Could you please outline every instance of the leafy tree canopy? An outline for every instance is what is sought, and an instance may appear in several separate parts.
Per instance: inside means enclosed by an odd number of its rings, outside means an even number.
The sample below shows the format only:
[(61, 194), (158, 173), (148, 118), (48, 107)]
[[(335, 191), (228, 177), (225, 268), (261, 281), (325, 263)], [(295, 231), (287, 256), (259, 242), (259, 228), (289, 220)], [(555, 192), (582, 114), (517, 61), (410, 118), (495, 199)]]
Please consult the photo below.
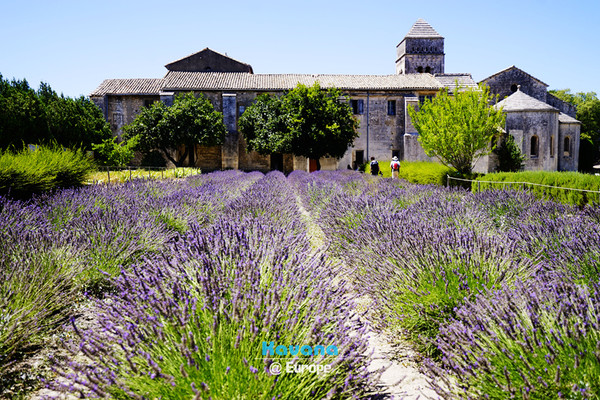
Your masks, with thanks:
[(255, 102), (244, 112), (239, 122), (239, 128), (244, 136), (250, 150), (255, 150), (261, 154), (278, 153), (288, 153), (317, 160), (317, 168), (320, 169), (319, 159), (327, 155), (338, 158), (343, 156), (358, 135), (358, 123), (347, 103), (340, 101), (341, 91), (335, 87), (324, 91), (318, 82), (310, 87), (300, 84), (295, 88), (280, 97), (265, 95), (258, 96)]
[(0, 148), (19, 148), (24, 144), (47, 144), (54, 143), (66, 147), (80, 147), (86, 150), (92, 150), (92, 143), (99, 143), (104, 140), (111, 137), (111, 131), (99, 108), (88, 99), (81, 97), (74, 99), (57, 94), (48, 84), (41, 83), (38, 92), (31, 88), (26, 80), (4, 80), (0, 74)]
[(492, 98), (488, 87), (480, 85), (478, 89), (468, 89), (460, 88), (451, 96), (446, 89), (442, 91), (435, 97), (421, 104), (418, 111), (410, 106), (408, 110), (413, 123), (419, 134), (419, 141), (428, 156), (437, 158), (445, 165), (453, 168), (462, 174), (470, 174), (475, 164), (480, 157), (491, 153), (505, 123), (505, 116), (502, 111), (491, 106)]
[[(223, 121), (223, 114), (217, 111), (205, 96), (195, 97), (193, 93), (177, 95), (172, 106), (168, 107), (163, 102), (155, 102), (149, 107), (144, 108), (132, 123), (123, 127), (125, 140), (138, 136), (139, 140), (138, 149), (147, 152), (154, 150), (160, 150), (175, 166), (181, 166), (195, 144), (210, 146), (222, 144), (226, 134), (226, 128)], [(179, 157), (173, 156), (172, 151), (181, 146), (184, 146), (185, 150)]]

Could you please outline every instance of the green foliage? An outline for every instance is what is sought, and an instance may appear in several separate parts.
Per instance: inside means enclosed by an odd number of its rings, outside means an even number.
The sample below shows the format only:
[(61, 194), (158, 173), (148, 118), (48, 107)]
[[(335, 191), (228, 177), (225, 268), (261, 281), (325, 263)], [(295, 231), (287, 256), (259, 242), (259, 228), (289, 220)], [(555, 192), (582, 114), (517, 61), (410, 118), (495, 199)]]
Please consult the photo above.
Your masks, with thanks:
[[(147, 152), (158, 149), (174, 164), (178, 167), (182, 165), (195, 144), (210, 146), (222, 144), (226, 134), (226, 128), (223, 121), (223, 114), (216, 111), (208, 99), (203, 96), (195, 97), (193, 92), (176, 96), (173, 106), (167, 107), (163, 102), (155, 102), (149, 107), (144, 108), (132, 123), (123, 127), (124, 137), (127, 140), (139, 135), (139, 144), (137, 148), (142, 151)], [(177, 149), (180, 145), (185, 147), (185, 152), (176, 159), (172, 155), (170, 150)]]
[(571, 93), (569, 88), (562, 90), (550, 90), (549, 92), (562, 100), (577, 106), (576, 118), (582, 123), (581, 130), (581, 142), (579, 162), (579, 169), (583, 171), (591, 171), (593, 165), (600, 160), (600, 100), (595, 92), (579, 92), (575, 94)]
[(285, 115), (282, 97), (275, 96), (267, 94), (262, 94), (257, 97), (254, 103), (245, 110), (238, 123), (240, 131), (243, 133), (249, 150), (253, 150), (264, 155), (274, 153), (289, 153), (291, 149), (290, 145), (286, 138), (287, 126), (287, 115)]
[(497, 154), (499, 163), (498, 168), (498, 172), (517, 172), (522, 170), (525, 157), (516, 144), (512, 135), (508, 134), (502, 138), (498, 146), (493, 152)]
[[(472, 184), (472, 191), (507, 188), (522, 190), (524, 187), (541, 198), (550, 199), (563, 203), (581, 206), (592, 203), (600, 203), (600, 198), (598, 193), (591, 193), (574, 190), (560, 189), (563, 188), (569, 188), (596, 191), (600, 191), (600, 177), (592, 175), (574, 172), (524, 171), (526, 172), (508, 173), (492, 173), (479, 177)], [(546, 185), (551, 187), (522, 184), (523, 182), (541, 185)], [(490, 182), (506, 182), (496, 184)]]
[(134, 158), (135, 148), (139, 143), (139, 136), (132, 136), (129, 140), (125, 140), (120, 143), (117, 142), (117, 137), (108, 138), (103, 140), (101, 144), (93, 144), (92, 147), (96, 154), (96, 159), (98, 159), (102, 165), (113, 166), (125, 166)]
[(354, 117), (348, 104), (340, 101), (341, 93), (339, 89), (333, 88), (322, 90), (320, 84), (316, 83), (310, 87), (300, 84), (294, 89), (279, 98), (266, 95), (259, 96), (254, 104), (245, 111), (239, 122), (240, 130), (244, 136), (250, 150), (255, 150), (262, 154), (279, 153), (288, 153), (317, 160), (317, 169), (320, 169), (319, 159), (327, 155), (338, 158), (342, 157), (357, 136), (358, 122)]
[(413, 123), (419, 134), (419, 141), (428, 156), (437, 158), (445, 165), (452, 167), (462, 174), (469, 174), (480, 156), (490, 154), (494, 147), (489, 144), (500, 136), (500, 129), (504, 126), (505, 116), (501, 110), (497, 110), (490, 106), (492, 98), (488, 87), (480, 85), (478, 90), (470, 89), (464, 90), (459, 88), (452, 97), (446, 89), (431, 100), (426, 100), (420, 107), (418, 111), (411, 107), (408, 110)]
[(45, 192), (57, 188), (81, 186), (87, 177), (95, 168), (95, 163), (80, 150), (71, 150), (58, 147), (39, 146), (34, 149), (25, 148), (19, 152), (5, 151), (0, 154), (0, 194), (9, 194), (16, 198), (29, 198), (32, 194)]
[(412, 183), (423, 184), (434, 184), (442, 186), (445, 186), (447, 180), (446, 175), (454, 171), (453, 169), (441, 164), (433, 162), (403, 162), (399, 174), (399, 178), (404, 179)]
[(87, 150), (91, 150), (92, 143), (98, 143), (111, 136), (110, 128), (104, 119), (100, 109), (87, 99), (82, 97), (75, 99), (57, 95), (48, 84), (42, 83), (37, 92), (31, 88), (26, 80), (20, 81), (15, 80), (8, 82), (0, 76), (0, 149), (5, 149), (12, 146), (20, 147), (24, 144), (45, 144), (56, 143), (62, 146)]

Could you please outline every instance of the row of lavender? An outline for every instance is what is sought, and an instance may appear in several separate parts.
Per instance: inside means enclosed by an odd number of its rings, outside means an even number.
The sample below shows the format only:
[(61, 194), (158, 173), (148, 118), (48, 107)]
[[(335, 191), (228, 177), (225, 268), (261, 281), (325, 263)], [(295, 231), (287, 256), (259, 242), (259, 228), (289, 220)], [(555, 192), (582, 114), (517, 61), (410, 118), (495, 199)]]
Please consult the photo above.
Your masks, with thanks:
[[(30, 344), (40, 344), (47, 334), (57, 330), (72, 313), (83, 288), (103, 297), (93, 302), (98, 316), (92, 328), (83, 329), (75, 319), (71, 321), (74, 339), (64, 344), (73, 353), (69, 364), (57, 360), (55, 372), (63, 377), (49, 385), (58, 390), (111, 398), (293, 398), (360, 397), (373, 383), (366, 367), (364, 334), (357, 322), (347, 284), (337, 277), (340, 267), (332, 264), (321, 250), (312, 249), (301, 220), (296, 196), (283, 174), (242, 173), (231, 171), (166, 182), (132, 182), (120, 187), (98, 187), (62, 192), (26, 204), (2, 200), (0, 229), (3, 263), (0, 295), (3, 315), (0, 325), (0, 364), (5, 366)], [(332, 346), (336, 351), (314, 357), (286, 357), (261, 350), (266, 346)], [(279, 373), (278, 366), (289, 364), (296, 366), (306, 362), (320, 368), (321, 373)]]
[(600, 209), (596, 206), (582, 210), (550, 202), (541, 202), (526, 194), (515, 192), (489, 192), (473, 194), (434, 187), (410, 186), (392, 180), (374, 179), (344, 172), (296, 174), (290, 176), (302, 197), (304, 205), (316, 218), (329, 239), (331, 248), (354, 272), (354, 285), (372, 298), (376, 305), (374, 316), (381, 327), (400, 328), (426, 357), (426, 369), (443, 398), (597, 398), (600, 393)]
[(238, 173), (227, 172), (183, 181), (159, 182), (133, 182), (120, 186), (98, 186), (62, 191), (23, 202), (0, 197), (0, 375), (8, 369), (14, 360), (30, 349), (36, 348), (47, 334), (55, 331), (58, 325), (70, 315), (74, 304), (80, 302), (83, 291), (101, 292), (108, 283), (107, 276), (113, 276), (143, 256), (163, 249), (189, 221), (207, 221), (260, 176), (242, 176)]

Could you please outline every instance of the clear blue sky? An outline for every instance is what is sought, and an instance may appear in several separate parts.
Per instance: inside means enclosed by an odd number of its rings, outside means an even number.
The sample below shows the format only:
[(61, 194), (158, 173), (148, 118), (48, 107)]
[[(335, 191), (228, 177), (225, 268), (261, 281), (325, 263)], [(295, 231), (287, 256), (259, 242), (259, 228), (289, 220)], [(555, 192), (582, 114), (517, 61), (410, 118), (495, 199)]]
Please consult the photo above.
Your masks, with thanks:
[(50, 84), (53, 89), (68, 96), (88, 95), (106, 78), (161, 78), (166, 73), (165, 64), (208, 47), (252, 66), (255, 73), (395, 74), (395, 48), (418, 18), (426, 19), (445, 39), (446, 72), (470, 72), (476, 82), (513, 64), (548, 84), (551, 89), (570, 88), (574, 91), (600, 91), (600, 0), (514, 0), (492, 1), (385, 0), (343, 1), (314, 0), (276, 1), (246, 0), (212, 1), (96, 0), (0, 0), (0, 73), (5, 79), (26, 78), (35, 89), (42, 80)]

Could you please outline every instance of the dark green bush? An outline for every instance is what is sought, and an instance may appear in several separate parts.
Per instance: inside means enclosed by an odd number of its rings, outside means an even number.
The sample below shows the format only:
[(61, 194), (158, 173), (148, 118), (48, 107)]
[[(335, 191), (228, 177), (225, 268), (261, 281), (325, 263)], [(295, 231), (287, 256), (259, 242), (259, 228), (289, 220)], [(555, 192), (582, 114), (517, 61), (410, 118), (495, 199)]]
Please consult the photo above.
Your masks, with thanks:
[(80, 150), (64, 149), (58, 146), (50, 147), (40, 146), (31, 149), (27, 147), (18, 152), (8, 151), (0, 152), (0, 195), (9, 195), (14, 198), (25, 199), (34, 194), (46, 192), (58, 188), (81, 186), (89, 173), (95, 169), (94, 162)]
[[(563, 203), (581, 206), (588, 204), (600, 202), (599, 193), (584, 192), (580, 190), (600, 191), (600, 177), (592, 175), (574, 172), (524, 171), (526, 172), (508, 173), (492, 173), (478, 178), (472, 185), (472, 189), (474, 192), (492, 189), (498, 189), (502, 188), (522, 190), (525, 189), (535, 194), (541, 198), (550, 199)], [(580, 189), (578, 190), (569, 190), (564, 188)], [(491, 183), (493, 182), (503, 182), (501, 183)]]

